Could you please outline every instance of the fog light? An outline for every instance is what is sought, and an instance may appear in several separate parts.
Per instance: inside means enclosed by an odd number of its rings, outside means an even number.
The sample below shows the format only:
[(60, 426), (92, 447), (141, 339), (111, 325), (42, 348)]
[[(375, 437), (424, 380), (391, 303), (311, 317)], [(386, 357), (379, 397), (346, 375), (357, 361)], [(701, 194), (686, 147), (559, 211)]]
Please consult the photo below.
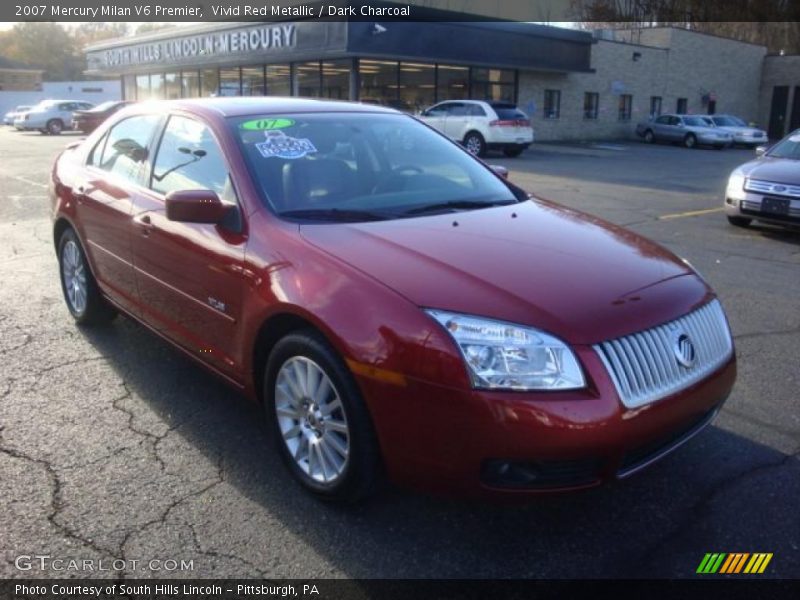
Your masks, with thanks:
[(487, 485), (491, 485), (499, 487), (528, 487), (538, 479), (538, 470), (534, 464), (528, 463), (511, 462), (500, 460), (489, 460), (484, 463), (482, 479)]

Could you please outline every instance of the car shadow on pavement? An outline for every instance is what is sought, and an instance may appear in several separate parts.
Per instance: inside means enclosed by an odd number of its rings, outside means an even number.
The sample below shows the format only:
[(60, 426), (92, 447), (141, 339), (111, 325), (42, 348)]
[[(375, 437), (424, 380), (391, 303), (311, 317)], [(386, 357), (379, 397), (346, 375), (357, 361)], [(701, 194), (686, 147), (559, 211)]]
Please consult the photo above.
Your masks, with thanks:
[[(209, 492), (203, 503), (190, 504), (181, 516), (206, 548), (220, 556), (241, 553), (254, 568), (253, 576), (392, 578), (691, 577), (705, 552), (715, 551), (776, 552), (775, 566), (800, 572), (800, 564), (778, 560), (788, 558), (791, 529), (797, 530), (798, 518), (793, 508), (800, 493), (800, 471), (797, 459), (713, 425), (673, 455), (633, 479), (586, 492), (538, 498), (522, 504), (493, 504), (434, 497), (388, 488), (366, 504), (345, 508), (327, 505), (305, 494), (284, 469), (261, 422), (260, 410), (140, 326), (120, 318), (110, 328), (82, 330), (87, 339), (103, 354), (138, 404), (131, 412), (163, 421), (210, 464), (221, 460), (224, 484)], [(296, 558), (294, 567), (273, 557), (282, 553)], [(301, 558), (310, 551), (318, 567)], [(442, 435), (452, 434), (442, 422)]]

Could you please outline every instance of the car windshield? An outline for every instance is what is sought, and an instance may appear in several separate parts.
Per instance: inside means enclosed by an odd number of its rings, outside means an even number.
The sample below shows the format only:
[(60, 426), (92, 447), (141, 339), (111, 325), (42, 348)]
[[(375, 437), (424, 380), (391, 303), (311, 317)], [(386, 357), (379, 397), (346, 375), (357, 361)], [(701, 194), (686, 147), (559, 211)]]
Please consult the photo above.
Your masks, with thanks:
[(116, 104), (117, 104), (117, 101), (108, 101), (100, 104), (90, 109), (93, 110), (91, 111), (98, 112), (103, 111), (112, 107)]
[(231, 119), (231, 126), (241, 146), (253, 178), (267, 203), (278, 214), (288, 218), (319, 221), (358, 221), (391, 219), (514, 203), (520, 200), (502, 180), (479, 161), (412, 117), (404, 115), (360, 113), (315, 113), (310, 114), (266, 115)]
[(798, 130), (775, 145), (767, 154), (769, 157), (776, 158), (783, 158), (796, 160), (800, 160), (800, 130)]
[(745, 126), (744, 122), (736, 118), (732, 117), (724, 116), (714, 117), (713, 120), (715, 124), (719, 126), (738, 127)]
[(693, 126), (706, 127), (710, 125), (702, 118), (700, 117), (683, 117), (683, 120), (686, 125)]

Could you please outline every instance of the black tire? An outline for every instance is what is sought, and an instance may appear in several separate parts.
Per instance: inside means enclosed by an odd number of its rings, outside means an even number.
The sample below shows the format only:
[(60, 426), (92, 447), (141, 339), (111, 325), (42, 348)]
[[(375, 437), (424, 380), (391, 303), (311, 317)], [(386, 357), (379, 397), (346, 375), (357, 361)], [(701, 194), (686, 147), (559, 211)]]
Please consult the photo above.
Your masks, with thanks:
[(482, 135), (475, 131), (470, 131), (465, 137), (463, 141), (464, 147), (472, 154), (479, 157), (485, 156), (486, 152), (486, 143)]
[(644, 141), (647, 143), (651, 144), (655, 142), (655, 138), (654, 134), (652, 130), (649, 129), (645, 131), (644, 136)]
[[(101, 294), (89, 267), (83, 248), (74, 231), (68, 227), (61, 236), (58, 246), (59, 273), (62, 290), (67, 307), (75, 321), (81, 325), (100, 325), (107, 324), (117, 316), (117, 310), (107, 302)], [(74, 303), (68, 292), (65, 271), (65, 253), (70, 252), (69, 245), (73, 245), (82, 268), (85, 281), (85, 301), (83, 305)]]
[(59, 119), (52, 119), (46, 123), (47, 132), (52, 135), (60, 135), (64, 128), (63, 122)]
[[(374, 492), (380, 479), (381, 463), (379, 448), (370, 415), (354, 379), (341, 357), (317, 331), (310, 329), (293, 332), (279, 340), (271, 352), (265, 368), (264, 385), (264, 406), (267, 423), (279, 452), (292, 475), (304, 488), (323, 500), (341, 503), (353, 503), (365, 498)], [(276, 386), (281, 368), (289, 361), (297, 358), (310, 360), (322, 370), (329, 380), (342, 405), (348, 431), (349, 453), (341, 472), (332, 483), (321, 483), (310, 476), (298, 463), (292, 455), (281, 430), (277, 414), (276, 395)], [(310, 449), (307, 453), (310, 458)]]
[(734, 226), (744, 228), (749, 227), (752, 222), (752, 219), (744, 217), (727, 216), (727, 219), (730, 224)]
[(694, 134), (688, 133), (685, 137), (683, 142), (685, 147), (691, 149), (697, 147), (697, 139)]
[(521, 155), (525, 149), (524, 147), (520, 146), (506, 146), (503, 150), (504, 155), (510, 158), (515, 158)]

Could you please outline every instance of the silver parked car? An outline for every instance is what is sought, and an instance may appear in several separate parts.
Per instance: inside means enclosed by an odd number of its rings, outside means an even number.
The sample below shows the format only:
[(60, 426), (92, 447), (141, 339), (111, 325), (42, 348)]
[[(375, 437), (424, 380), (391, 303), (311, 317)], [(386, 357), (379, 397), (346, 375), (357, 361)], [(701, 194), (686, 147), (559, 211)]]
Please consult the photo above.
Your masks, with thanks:
[(6, 125), (12, 125), (17, 115), (25, 112), (32, 107), (29, 105), (18, 105), (13, 109), (5, 114), (3, 118), (3, 123)]
[(737, 117), (730, 115), (709, 115), (703, 118), (713, 126), (723, 131), (730, 133), (733, 137), (733, 143), (750, 146), (756, 146), (767, 142), (767, 132), (758, 128), (749, 126), (745, 121)]
[(15, 128), (26, 131), (37, 130), (44, 134), (59, 135), (62, 131), (70, 129), (73, 118), (73, 112), (77, 110), (86, 110), (92, 108), (93, 104), (85, 101), (63, 100), (46, 100), (33, 107), (28, 111), (18, 115), (14, 122)]
[(693, 148), (699, 145), (708, 145), (720, 149), (733, 144), (733, 138), (731, 134), (710, 126), (701, 116), (693, 115), (665, 114), (646, 122), (642, 122), (637, 125), (636, 133), (648, 143), (659, 141), (678, 142), (689, 148)]
[(724, 207), (729, 222), (734, 226), (746, 227), (754, 220), (785, 226), (800, 226), (800, 128), (770, 148), (760, 147), (756, 149), (757, 158), (738, 167), (731, 173), (726, 190)]

